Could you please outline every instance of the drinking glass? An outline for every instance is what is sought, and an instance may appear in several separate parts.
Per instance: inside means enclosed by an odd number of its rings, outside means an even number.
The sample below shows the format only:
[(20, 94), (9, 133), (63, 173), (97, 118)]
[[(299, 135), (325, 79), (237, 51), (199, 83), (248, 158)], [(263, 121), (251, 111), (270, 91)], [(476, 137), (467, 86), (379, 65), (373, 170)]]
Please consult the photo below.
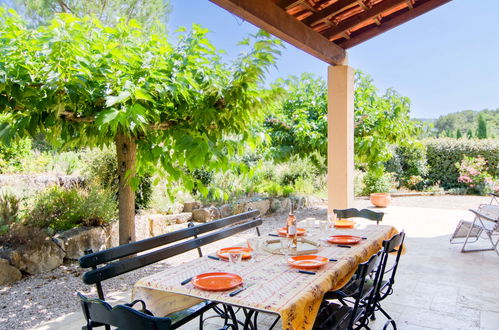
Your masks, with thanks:
[(247, 240), (247, 244), (248, 248), (252, 249), (251, 254), (252, 258), (251, 259), (252, 262), (257, 262), (259, 252), (262, 241), (258, 238), (248, 238)]
[(229, 253), (229, 260), (233, 269), (235, 271), (239, 270), (239, 266), (242, 259), (242, 257), (243, 253), (240, 251), (232, 251), (230, 252)]
[(334, 225), (336, 220), (336, 214), (334, 213), (330, 213), (332, 214), (328, 214), (327, 218), (328, 220), (329, 227), (332, 231), (334, 229)]
[(307, 229), (311, 235), (314, 233), (315, 229), (315, 219), (309, 219), (311, 218), (307, 219), (306, 218), (306, 223)]
[(281, 247), (281, 251), (284, 255), (286, 259), (287, 260), (289, 256), (290, 248), (291, 241), (290, 238), (281, 238), (280, 241)]
[(328, 229), (329, 224), (328, 221), (320, 221), (320, 227), (321, 233), (326, 233)]

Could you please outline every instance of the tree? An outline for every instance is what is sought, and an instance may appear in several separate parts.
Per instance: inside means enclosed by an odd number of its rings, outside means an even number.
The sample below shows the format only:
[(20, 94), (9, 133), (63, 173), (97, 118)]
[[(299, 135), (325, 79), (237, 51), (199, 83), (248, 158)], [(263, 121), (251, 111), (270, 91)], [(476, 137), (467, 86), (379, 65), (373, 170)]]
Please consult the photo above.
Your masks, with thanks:
[(376, 170), (383, 167), (383, 163), (389, 160), (392, 156), (389, 145), (410, 146), (414, 143), (414, 138), (419, 135), (420, 127), (410, 119), (410, 99), (402, 96), (392, 89), (386, 90), (384, 94), (380, 95), (371, 78), (357, 70), (355, 77), (355, 97), (354, 101), (355, 113), (355, 159), (357, 166), (369, 170)]
[[(273, 155), (280, 159), (285, 159), (294, 154), (302, 156), (307, 156), (318, 153), (324, 157), (327, 153), (327, 89), (324, 81), (309, 74), (304, 74), (299, 78), (295, 77), (279, 82), (279, 86), (288, 92), (282, 102), (272, 114), (267, 118), (265, 126), (271, 138)], [(365, 75), (358, 71), (355, 76), (355, 143), (355, 156), (356, 164), (364, 169), (371, 168), (380, 168), (392, 155), (389, 149), (390, 144), (409, 145), (420, 129), (409, 117), (410, 105), (409, 99), (401, 96), (391, 88), (380, 96), (370, 77)]]
[(286, 91), (286, 95), (282, 100), (278, 108), (266, 118), (264, 125), (271, 138), (271, 145), (270, 150), (273, 158), (277, 160), (285, 160), (294, 155), (308, 156), (315, 152), (326, 155), (327, 151), (327, 88), (323, 79), (315, 77), (309, 73), (305, 73), (298, 77), (292, 76), (287, 79), (278, 81), (275, 87)]
[(243, 42), (251, 50), (242, 54), (232, 63), (225, 63), (206, 37), (207, 30), (194, 26), (192, 32), (181, 32), (178, 43), (174, 46), (160, 33), (146, 33), (135, 20), (122, 20), (114, 27), (106, 27), (97, 20), (88, 18), (80, 19), (70, 14), (59, 15), (47, 25), (30, 30), (17, 15), (10, 15), (0, 8), (0, 39), (2, 44), (0, 55), (0, 112), (5, 120), (0, 127), (0, 137), (4, 143), (43, 132), (55, 143), (60, 142), (63, 147), (115, 145), (119, 172), (119, 197), (120, 245), (134, 239), (134, 195), (132, 190), (137, 184), (136, 175), (160, 168), (169, 182), (181, 180), (189, 191), (195, 186), (203, 194), (208, 190), (188, 172), (202, 166), (208, 170), (226, 170), (234, 164), (231, 158), (257, 139), (247, 130), (251, 123), (262, 118), (262, 111), (276, 97), (262, 86), (265, 72), (274, 62), (279, 53), (280, 41), (262, 32)]
[(456, 138), (458, 139), (462, 138), (462, 134), (460, 129), (457, 129), (456, 132)]
[(485, 120), (482, 115), (481, 113), (478, 117), (478, 125), (476, 134), (477, 138), (481, 139), (485, 139), (488, 138), (487, 128), (487, 124)]
[(119, 18), (123, 18), (127, 21), (134, 19), (138, 21), (146, 28), (157, 27), (156, 22), (160, 21), (165, 25), (171, 9), (169, 1), (165, 0), (150, 0), (146, 1), (132, 0), (15, 0), (15, 2), (25, 14), (26, 17), (36, 25), (42, 24), (48, 22), (58, 13), (70, 13), (79, 17), (90, 16), (94, 16), (100, 20), (104, 25), (114, 25), (119, 22)]
[(467, 138), (469, 139), (473, 138), (473, 134), (471, 129), (468, 129), (467, 132)]
[(487, 134), (489, 138), (492, 136), (497, 136), (499, 132), (499, 109), (488, 110), (490, 109), (485, 109), (480, 111), (468, 110), (461, 111), (440, 116), (439, 118), (435, 120), (435, 130), (433, 136), (445, 136), (446, 129), (451, 129), (452, 132), (456, 132), (457, 128), (463, 133), (467, 132), (469, 128), (474, 132), (476, 132), (478, 125), (478, 117), (481, 115), (487, 124)]

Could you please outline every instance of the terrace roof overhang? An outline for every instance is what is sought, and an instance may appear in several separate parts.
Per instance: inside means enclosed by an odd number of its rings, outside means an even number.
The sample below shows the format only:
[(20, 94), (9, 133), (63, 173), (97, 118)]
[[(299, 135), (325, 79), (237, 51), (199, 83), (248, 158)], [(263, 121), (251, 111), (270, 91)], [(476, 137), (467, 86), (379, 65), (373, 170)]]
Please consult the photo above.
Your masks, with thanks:
[(408, 21), (452, 0), (209, 0), (214, 3), (245, 20), (308, 53), (332, 65), (340, 65), (346, 63), (346, 50)]

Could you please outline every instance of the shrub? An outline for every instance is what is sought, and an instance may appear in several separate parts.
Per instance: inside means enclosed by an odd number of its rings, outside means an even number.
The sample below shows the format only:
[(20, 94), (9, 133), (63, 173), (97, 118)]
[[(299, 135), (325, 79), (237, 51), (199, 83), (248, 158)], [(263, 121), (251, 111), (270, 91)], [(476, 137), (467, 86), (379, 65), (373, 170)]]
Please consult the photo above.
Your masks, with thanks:
[[(87, 159), (88, 166), (85, 172), (86, 176), (101, 187), (114, 193), (116, 200), (118, 195), (118, 189), (119, 177), (115, 153), (113, 149), (108, 148), (101, 150), (95, 149), (88, 152)], [(136, 209), (146, 209), (150, 202), (152, 194), (152, 188), (151, 175), (146, 173), (146, 174), (139, 175), (139, 183), (135, 191), (135, 199)]]
[(117, 204), (109, 192), (95, 186), (91, 187), (87, 190), (77, 188), (65, 189), (60, 187), (54, 186), (43, 191), (36, 197), (33, 208), (27, 215), (25, 222), (27, 225), (39, 228), (48, 228), (54, 231), (62, 231), (81, 226), (99, 226), (107, 223), (116, 216)]
[(439, 182), (444, 189), (465, 187), (462, 183), (458, 182), (459, 172), (455, 164), (461, 162), (465, 156), (470, 157), (477, 157), (482, 156), (485, 160), (487, 164), (489, 174), (495, 178), (499, 177), (499, 140), (495, 139), (480, 140), (474, 139), (432, 139), (424, 141), (427, 151), (427, 159), (429, 167), (428, 178), (431, 184), (435, 184)]
[(4, 193), (0, 194), (0, 235), (7, 233), (10, 225), (17, 221), (20, 205), (20, 199), (16, 195), (4, 192)]
[(354, 196), (362, 196), (362, 194), (364, 191), (365, 190), (364, 179), (366, 173), (360, 170), (356, 169), (354, 172)]
[(258, 188), (258, 192), (267, 194), (271, 196), (280, 196), (282, 193), (282, 188), (278, 183), (274, 182), (265, 182)]
[[(296, 180), (296, 181), (294, 185), (294, 190), (298, 193), (302, 194), (303, 195), (309, 195), (313, 194), (316, 190), (314, 186), (313, 181), (311, 178), (305, 178), (301, 177)], [(283, 187), (287, 187), (289, 186), (285, 186)]]
[(15, 172), (21, 169), (22, 165), (22, 160), (30, 155), (31, 151), (31, 139), (24, 139), (17, 142), (13, 142), (9, 145), (4, 144), (0, 144), (0, 173), (11, 172)]
[(82, 161), (88, 151), (66, 151), (64, 152), (51, 152), (51, 160), (49, 165), (49, 171), (56, 173), (64, 174), (69, 175), (74, 174), (79, 175), (83, 173), (86, 167), (85, 161)]
[(499, 190), (499, 182), (493, 179), (491, 175), (487, 173), (487, 165), (485, 159), (481, 157), (474, 158), (465, 156), (461, 162), (455, 164), (459, 171), (460, 176), (458, 178), (458, 182), (460, 182), (467, 186), (468, 192), (482, 195)]
[(426, 154), (426, 149), (424, 145), (417, 143), (406, 146), (393, 146), (393, 156), (385, 165), (386, 171), (394, 173), (396, 178), (399, 182), (399, 186), (405, 186), (411, 189), (415, 189), (420, 190), (424, 188), (424, 182), (423, 178), (428, 174), (428, 170)]
[(300, 179), (306, 180), (316, 176), (319, 174), (319, 170), (317, 168), (309, 158), (293, 157), (288, 162), (281, 164), (280, 168), (280, 172), (277, 178), (278, 182), (283, 186), (288, 185), (292, 186)]
[[(193, 171), (189, 171), (192, 177), (200, 182), (203, 186), (207, 186), (211, 184), (213, 182), (214, 172), (212, 171), (208, 171), (204, 169), (196, 169)], [(194, 183), (194, 187), (191, 192), (193, 194), (198, 194), (199, 191), (199, 187), (198, 183)]]
[(364, 184), (364, 188), (362, 192), (363, 195), (369, 195), (372, 193), (386, 193), (390, 191), (393, 185), (393, 176), (391, 173), (387, 173), (382, 170), (372, 170), (367, 172), (363, 180)]

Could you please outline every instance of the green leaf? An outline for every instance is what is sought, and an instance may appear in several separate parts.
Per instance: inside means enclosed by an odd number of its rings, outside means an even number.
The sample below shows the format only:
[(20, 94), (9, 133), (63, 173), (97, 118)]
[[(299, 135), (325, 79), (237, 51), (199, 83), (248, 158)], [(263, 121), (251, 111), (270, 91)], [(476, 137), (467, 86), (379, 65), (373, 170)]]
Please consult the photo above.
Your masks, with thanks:
[(153, 102), (154, 100), (148, 92), (140, 88), (136, 88), (134, 92), (134, 97), (139, 100), (144, 100), (148, 101)]
[(108, 109), (101, 112), (97, 118), (98, 123), (101, 125), (107, 124), (115, 120), (120, 113), (121, 112), (116, 109), (113, 108), (109, 109)]
[(129, 91), (122, 91), (116, 96), (110, 96), (106, 97), (106, 107), (111, 107), (116, 104), (119, 103), (123, 103), (129, 99), (131, 95)]

